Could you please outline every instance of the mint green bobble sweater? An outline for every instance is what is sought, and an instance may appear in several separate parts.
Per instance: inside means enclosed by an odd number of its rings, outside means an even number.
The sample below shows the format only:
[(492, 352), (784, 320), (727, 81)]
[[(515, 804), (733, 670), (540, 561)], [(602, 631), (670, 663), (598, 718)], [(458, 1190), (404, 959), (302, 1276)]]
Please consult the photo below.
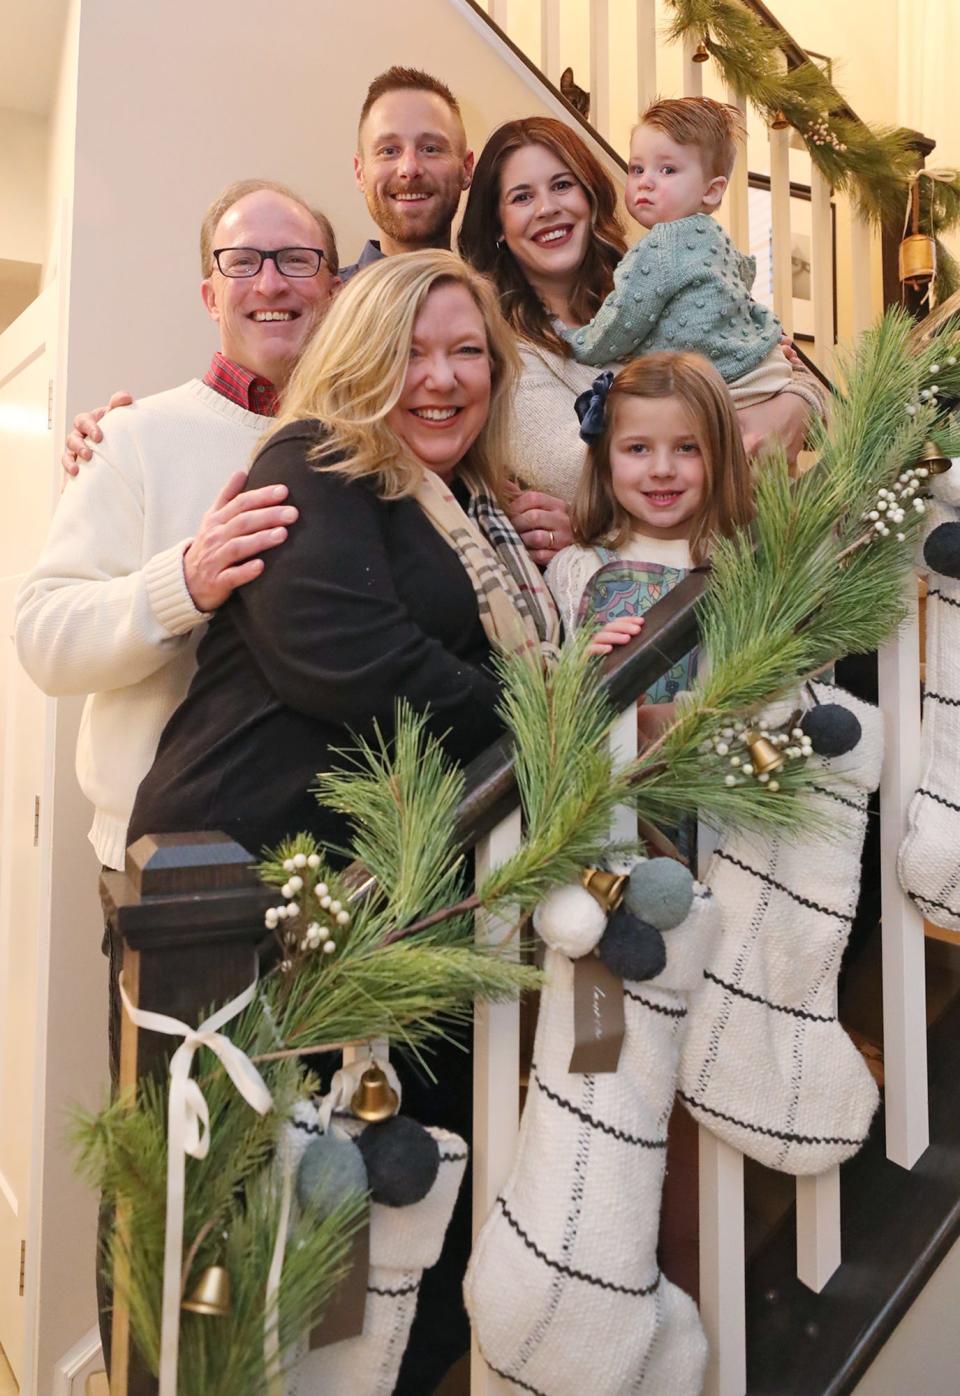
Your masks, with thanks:
[(749, 293), (756, 274), (755, 258), (740, 253), (713, 217), (702, 213), (657, 225), (624, 255), (614, 274), (614, 288), (592, 321), (582, 328), (563, 332), (578, 362), (601, 365), (664, 349), (694, 351), (711, 360), (726, 382), (734, 381), (758, 366), (782, 336), (781, 324), (770, 310), (754, 301)]

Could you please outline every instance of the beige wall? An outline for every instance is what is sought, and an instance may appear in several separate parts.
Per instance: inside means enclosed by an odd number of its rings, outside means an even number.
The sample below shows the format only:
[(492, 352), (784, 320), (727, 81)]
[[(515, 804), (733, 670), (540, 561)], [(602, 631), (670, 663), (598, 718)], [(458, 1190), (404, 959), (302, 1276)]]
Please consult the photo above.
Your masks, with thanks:
[(43, 257), (46, 221), (46, 198), (45, 175), (47, 164), (48, 124), (45, 118), (24, 112), (0, 108), (0, 189), (4, 190), (0, 210), (0, 260), (41, 263)]
[(953, 1246), (854, 1391), (852, 1396), (904, 1396), (907, 1392), (919, 1396), (956, 1396), (960, 1367), (960, 1326), (957, 1322), (957, 1297), (960, 1292), (960, 1246), (959, 1242)]

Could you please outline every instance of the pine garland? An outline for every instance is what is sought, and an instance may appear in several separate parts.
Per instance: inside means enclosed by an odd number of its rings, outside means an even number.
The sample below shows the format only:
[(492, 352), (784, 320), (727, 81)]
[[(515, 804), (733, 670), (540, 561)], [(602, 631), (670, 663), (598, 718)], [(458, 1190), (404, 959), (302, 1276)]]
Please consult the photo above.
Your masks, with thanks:
[[(674, 15), (666, 36), (676, 42), (690, 34), (703, 42), (729, 84), (771, 120), (781, 112), (804, 139), (813, 163), (834, 188), (848, 193), (864, 217), (879, 224), (902, 219), (916, 162), (909, 132), (901, 128), (870, 126), (843, 115), (844, 98), (817, 65), (808, 61), (784, 72), (778, 33), (734, 0), (668, 0)], [(960, 174), (954, 173), (953, 180), (937, 185), (937, 193), (927, 196), (930, 206), (921, 228), (942, 234), (960, 224)]]

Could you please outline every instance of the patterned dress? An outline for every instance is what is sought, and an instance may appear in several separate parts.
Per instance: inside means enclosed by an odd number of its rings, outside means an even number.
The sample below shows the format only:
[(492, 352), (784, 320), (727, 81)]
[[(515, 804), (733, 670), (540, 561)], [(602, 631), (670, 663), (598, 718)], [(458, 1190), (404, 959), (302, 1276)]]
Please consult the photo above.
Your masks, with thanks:
[[(686, 569), (656, 563), (642, 562), (620, 557), (615, 551), (595, 544), (593, 550), (603, 563), (588, 581), (577, 606), (577, 627), (590, 620), (603, 624), (622, 616), (641, 616), (686, 576)], [(672, 702), (678, 692), (689, 688), (696, 670), (696, 650), (686, 655), (648, 690), (648, 703)]]

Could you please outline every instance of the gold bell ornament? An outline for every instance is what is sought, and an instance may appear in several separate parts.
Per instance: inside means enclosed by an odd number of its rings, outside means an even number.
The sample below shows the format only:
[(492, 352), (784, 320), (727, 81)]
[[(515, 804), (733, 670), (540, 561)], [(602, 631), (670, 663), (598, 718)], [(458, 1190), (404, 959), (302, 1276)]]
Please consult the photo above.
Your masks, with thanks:
[(603, 909), (608, 913), (616, 908), (622, 899), (624, 890), (628, 880), (628, 876), (594, 868), (586, 868), (581, 872), (580, 883), (595, 899)]
[(781, 769), (785, 763), (785, 758), (782, 752), (765, 736), (757, 732), (751, 731), (746, 734), (746, 741), (754, 774), (758, 776), (772, 773)]
[(203, 1271), (197, 1284), (189, 1298), (183, 1300), (181, 1306), (183, 1310), (207, 1316), (224, 1317), (231, 1313), (231, 1283), (229, 1273), (221, 1264), (208, 1267)]
[(691, 57), (693, 62), (699, 64), (707, 62), (710, 56), (708, 49), (707, 49), (703, 38), (702, 37)]
[(770, 121), (770, 128), (774, 130), (781, 130), (786, 129), (791, 125), (782, 109), (778, 109), (774, 113)]
[[(921, 289), (932, 281), (936, 273), (937, 261), (936, 240), (932, 233), (921, 233), (920, 226), (919, 180), (925, 172), (919, 171), (911, 180), (910, 196), (904, 223), (904, 233), (899, 248), (898, 256), (900, 280), (915, 290)], [(907, 236), (906, 230), (908, 222), (912, 222), (912, 232)]]
[(398, 1096), (390, 1084), (382, 1068), (375, 1062), (364, 1071), (357, 1088), (351, 1100), (351, 1111), (357, 1118), (370, 1122), (380, 1122), (390, 1118), (396, 1113), (399, 1105)]
[(916, 465), (925, 468), (931, 476), (945, 473), (951, 469), (952, 463), (951, 459), (943, 455), (938, 446), (931, 440), (925, 441)]

